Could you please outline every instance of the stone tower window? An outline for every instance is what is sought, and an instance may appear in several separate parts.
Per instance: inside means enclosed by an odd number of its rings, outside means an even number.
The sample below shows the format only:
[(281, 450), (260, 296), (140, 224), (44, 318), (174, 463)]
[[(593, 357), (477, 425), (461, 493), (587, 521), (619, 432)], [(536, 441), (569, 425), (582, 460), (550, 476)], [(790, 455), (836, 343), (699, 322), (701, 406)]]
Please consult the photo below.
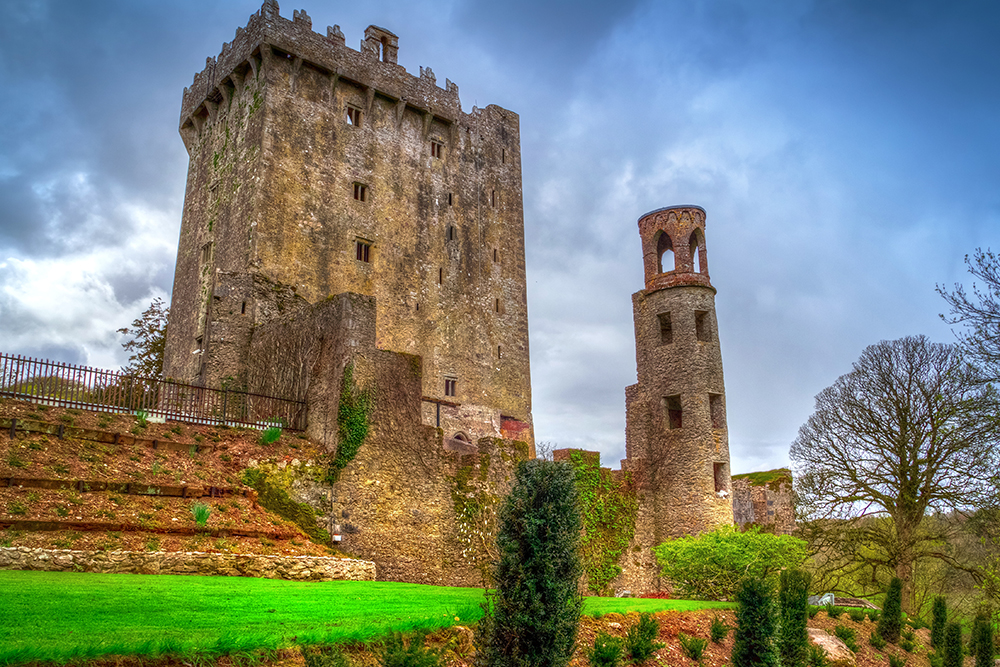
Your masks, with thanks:
[(453, 205), (453, 195), (452, 193), (448, 193), (448, 205), (451, 206)]
[(438, 141), (431, 140), (431, 157), (439, 159), (443, 157), (443, 152), (444, 144)]
[(439, 268), (438, 283), (439, 284), (443, 284), (443, 268)]
[(499, 256), (498, 249), (494, 248), (493, 253), (493, 261), (496, 263), (500, 262), (499, 261)]
[(660, 273), (670, 272), (676, 269), (675, 262), (674, 252), (670, 236), (666, 233), (661, 232), (658, 238), (657, 243), (658, 268)]
[(708, 342), (712, 341), (710, 320), (708, 311), (695, 311), (695, 315), (696, 337), (698, 341)]
[(446, 241), (454, 241), (457, 237), (457, 233), (455, 228), (453, 225), (449, 225), (446, 232)]
[(367, 201), (368, 195), (367, 189), (368, 190), (367, 186), (361, 183), (355, 182), (353, 185), (353, 195), (354, 199), (363, 202)]
[(497, 348), (497, 359), (500, 359), (501, 357), (501, 346), (498, 345)]
[(673, 330), (671, 318), (671, 314), (668, 312), (662, 313), (657, 316), (660, 328), (661, 344), (669, 344), (673, 342)]
[(345, 110), (345, 119), (348, 124), (353, 126), (360, 127), (361, 123), (362, 113), (360, 109), (351, 105), (346, 105)]
[(716, 493), (724, 492), (728, 492), (728, 480), (729, 476), (728, 471), (728, 464), (717, 462), (713, 464), (713, 472), (715, 489)]
[(496, 313), (500, 313), (500, 299), (496, 297), (495, 302), (495, 311)]
[(491, 206), (494, 207), (496, 206), (496, 201), (497, 199), (495, 190), (491, 190)]
[(356, 246), (356, 260), (368, 263), (370, 262), (370, 258), (371, 242), (363, 239), (357, 239), (355, 244)]
[(665, 396), (663, 401), (667, 419), (667, 424), (669, 429), (678, 429), (682, 428), (682, 407), (680, 395)]
[(202, 246), (201, 253), (201, 261), (203, 265), (207, 265), (211, 263), (214, 255), (214, 242), (209, 242)]
[(723, 396), (720, 394), (715, 394), (709, 393), (709, 401), (711, 420), (713, 429), (721, 429), (725, 427), (725, 417), (723, 401)]
[(445, 378), (445, 396), (456, 396), (457, 386), (457, 379), (451, 378)]
[(501, 149), (501, 153), (502, 163), (505, 163), (505, 149)]

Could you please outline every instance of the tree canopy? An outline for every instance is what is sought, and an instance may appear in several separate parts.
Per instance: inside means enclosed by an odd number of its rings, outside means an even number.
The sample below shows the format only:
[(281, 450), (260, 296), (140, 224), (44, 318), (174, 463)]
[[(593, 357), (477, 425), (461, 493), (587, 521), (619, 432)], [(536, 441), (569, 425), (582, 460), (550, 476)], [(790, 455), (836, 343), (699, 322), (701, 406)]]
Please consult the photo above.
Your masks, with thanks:
[(116, 331), (129, 337), (122, 345), (125, 350), (132, 353), (126, 366), (122, 368), (122, 373), (154, 378), (162, 377), (166, 330), (169, 313), (169, 309), (161, 298), (156, 297), (142, 314), (132, 322), (131, 328), (124, 327)]
[(800, 431), (789, 452), (795, 467), (796, 489), (808, 534), (834, 534), (841, 545), (846, 541), (869, 549), (851, 548), (842, 551), (860, 559), (877, 550), (887, 565), (904, 583), (903, 605), (908, 611), (914, 608), (913, 568), (919, 560), (932, 557), (951, 559), (945, 542), (928, 519), (931, 512), (970, 511), (994, 500), (997, 462), (997, 393), (978, 368), (968, 362), (960, 346), (933, 343), (923, 336), (913, 336), (869, 346), (854, 364), (853, 369), (816, 397), (816, 410)]
[(961, 284), (956, 283), (952, 292), (939, 285), (936, 289), (950, 306), (950, 314), (941, 317), (950, 324), (964, 325), (964, 331), (955, 331), (960, 344), (966, 351), (985, 371), (989, 379), (994, 382), (1000, 380), (1000, 257), (989, 249), (985, 250), (977, 249), (971, 258), (966, 254), (965, 260), (969, 273), (981, 282), (973, 284), (971, 292), (967, 292)]

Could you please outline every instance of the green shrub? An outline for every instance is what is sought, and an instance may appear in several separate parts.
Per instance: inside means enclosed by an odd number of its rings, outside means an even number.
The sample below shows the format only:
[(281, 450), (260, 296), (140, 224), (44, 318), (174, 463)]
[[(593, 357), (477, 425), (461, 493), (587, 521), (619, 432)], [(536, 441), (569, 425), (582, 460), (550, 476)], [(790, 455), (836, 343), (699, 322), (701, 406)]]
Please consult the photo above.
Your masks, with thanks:
[(440, 651), (424, 648), (424, 635), (415, 635), (405, 642), (401, 633), (395, 632), (390, 635), (384, 645), (380, 661), (381, 667), (440, 667), (441, 661)]
[(625, 649), (631, 661), (635, 664), (640, 664), (651, 658), (654, 652), (665, 645), (656, 641), (659, 634), (659, 623), (650, 613), (642, 613), (638, 622), (629, 629), (625, 639)]
[(963, 652), (961, 626), (957, 623), (947, 623), (945, 631), (943, 659), (943, 667), (962, 667), (964, 659)]
[(898, 646), (908, 653), (913, 651), (914, 645), (913, 641), (905, 639), (900, 639)]
[(909, 641), (913, 641), (915, 637), (914, 631), (908, 628), (902, 630), (901, 633), (902, 638)]
[(867, 613), (868, 619), (874, 622), (878, 622), (881, 616), (881, 610), (877, 609), (868, 609), (866, 613)]
[(809, 648), (808, 667), (826, 667), (828, 661), (827, 660), (825, 652), (820, 646), (810, 644)]
[(837, 619), (844, 613), (845, 609), (839, 606), (830, 605), (826, 605), (824, 608), (829, 618), (833, 619)]
[(923, 619), (919, 617), (914, 617), (907, 620), (908, 624), (912, 629), (916, 630), (929, 627), (927, 623)]
[(730, 627), (723, 622), (716, 616), (714, 616), (712, 622), (710, 629), (710, 636), (713, 643), (721, 643), (728, 635)]
[(887, 642), (875, 631), (870, 634), (869, 640), (869, 644), (877, 650), (881, 651), (887, 646)]
[(808, 618), (813, 619), (823, 608), (816, 606), (810, 606), (808, 610)]
[(834, 633), (838, 638), (842, 640), (849, 650), (856, 653), (858, 649), (856, 642), (856, 632), (852, 629), (838, 624), (834, 629)]
[(851, 620), (859, 623), (864, 621), (866, 617), (866, 614), (864, 609), (853, 608), (848, 610), (848, 615)]
[(206, 504), (201, 502), (194, 502), (191, 507), (190, 510), (195, 520), (197, 526), (201, 527), (205, 527), (209, 518), (212, 509)]
[(878, 631), (881, 637), (891, 644), (899, 640), (901, 625), (901, 615), (902, 581), (895, 576), (891, 582), (886, 594), (882, 612), (878, 622)]
[[(940, 653), (928, 653), (928, 660), (931, 667), (943, 667), (944, 664), (943, 657)], [(942, 647), (944, 640), (942, 637)]]
[(264, 430), (261, 434), (260, 439), (260, 445), (265, 446), (272, 444), (280, 439), (283, 430), (279, 427), (271, 427)]
[(993, 667), (994, 663), (994, 647), (993, 628), (989, 618), (984, 614), (978, 614), (975, 619), (972, 632), (971, 645), (972, 653), (975, 657), (975, 663), (976, 667)]
[(596, 637), (593, 649), (587, 652), (591, 667), (618, 667), (622, 657), (623, 643), (621, 639), (615, 638), (602, 631)]
[(763, 579), (752, 577), (744, 580), (736, 593), (737, 609), (737, 624), (732, 655), (732, 667), (781, 667), (776, 642), (778, 619), (771, 591)]
[(498, 558), (493, 568), (494, 590), (489, 593), (483, 606), (485, 614), (477, 625), (475, 666), (480, 667), (562, 667), (567, 665), (574, 651), (582, 600), (577, 588), (583, 569), (579, 554), (579, 543), (582, 524), (579, 512), (579, 498), (573, 469), (565, 463), (535, 459), (520, 462), (517, 467), (513, 487), (499, 510), (497, 541)]
[(663, 576), (673, 582), (678, 593), (686, 597), (713, 600), (733, 599), (742, 581), (747, 578), (761, 578), (773, 587), (781, 570), (800, 566), (806, 558), (806, 544), (803, 540), (789, 536), (763, 533), (756, 526), (743, 533), (730, 525), (696, 536), (688, 536), (667, 541), (653, 549)]
[(809, 642), (806, 629), (808, 618), (808, 591), (812, 576), (802, 570), (791, 569), (780, 572), (779, 607), (781, 620), (778, 641), (782, 667), (807, 667)]
[(893, 655), (889, 655), (889, 663), (890, 667), (905, 667), (907, 660), (899, 656)]
[(351, 667), (351, 662), (344, 652), (337, 646), (314, 646), (303, 649), (303, 656), (306, 667)]
[(940, 650), (944, 644), (944, 639), (945, 627), (947, 623), (947, 606), (946, 599), (942, 596), (936, 596), (933, 601), (932, 608), (932, 620), (930, 638), (930, 645)]
[(684, 654), (696, 662), (700, 662), (704, 652), (708, 644), (708, 640), (704, 638), (691, 637), (682, 632), (678, 636)]

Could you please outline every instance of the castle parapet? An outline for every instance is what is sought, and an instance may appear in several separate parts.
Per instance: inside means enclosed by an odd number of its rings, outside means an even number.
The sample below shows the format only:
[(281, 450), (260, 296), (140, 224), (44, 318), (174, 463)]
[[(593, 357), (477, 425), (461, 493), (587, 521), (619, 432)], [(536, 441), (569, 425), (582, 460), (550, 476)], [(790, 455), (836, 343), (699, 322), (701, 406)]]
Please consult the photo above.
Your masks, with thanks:
[(382, 28), (369, 25), (359, 51), (347, 47), (339, 26), (328, 27), (325, 35), (313, 31), (311, 19), (304, 10), (295, 10), (292, 20), (281, 18), (276, 0), (266, 0), (260, 10), (251, 16), (245, 28), (238, 28), (232, 41), (224, 44), (218, 57), (207, 58), (205, 68), (194, 76), (193, 84), (185, 89), (181, 107), (180, 126), (190, 123), (200, 127), (202, 118), (213, 116), (215, 106), (226, 97), (228, 88), (241, 87), (246, 76), (257, 76), (264, 58), (270, 55), (298, 59), (305, 64), (365, 88), (371, 88), (374, 93), (406, 104), (448, 123), (455, 123), (461, 114), (458, 86), (447, 80), (444, 88), (438, 87), (431, 68), (422, 68), (421, 76), (413, 76), (397, 63), (398, 36)]

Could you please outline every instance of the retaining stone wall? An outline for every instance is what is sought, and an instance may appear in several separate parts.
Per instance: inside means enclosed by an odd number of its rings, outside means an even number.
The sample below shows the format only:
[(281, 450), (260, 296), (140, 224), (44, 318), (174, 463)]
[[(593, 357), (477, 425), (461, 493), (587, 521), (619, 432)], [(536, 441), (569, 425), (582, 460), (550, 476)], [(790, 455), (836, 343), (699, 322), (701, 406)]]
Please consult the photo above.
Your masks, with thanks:
[(60, 550), (19, 547), (0, 548), (0, 570), (81, 571), (85, 572), (225, 576), (240, 576), (307, 581), (329, 581), (334, 580), (373, 581), (377, 577), (375, 564), (368, 561), (327, 557), (208, 553), (202, 552), (152, 552)]

